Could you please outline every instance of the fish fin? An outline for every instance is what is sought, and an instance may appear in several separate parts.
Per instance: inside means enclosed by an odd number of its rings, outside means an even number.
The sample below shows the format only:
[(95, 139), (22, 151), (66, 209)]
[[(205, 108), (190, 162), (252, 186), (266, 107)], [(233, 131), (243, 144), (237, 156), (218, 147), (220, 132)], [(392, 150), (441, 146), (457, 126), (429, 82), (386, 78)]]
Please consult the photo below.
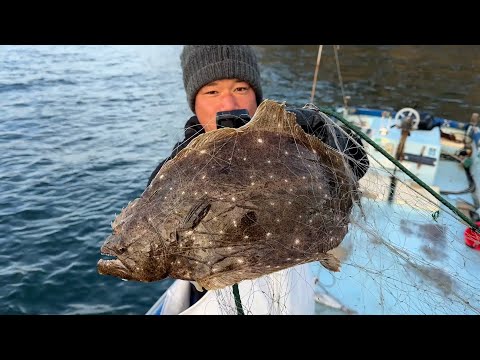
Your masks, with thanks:
[(178, 153), (176, 157), (179, 157), (180, 153), (184, 156), (193, 150), (196, 151), (201, 150), (207, 144), (214, 143), (221, 140), (232, 137), (242, 132), (235, 128), (222, 128), (214, 131), (211, 131), (200, 135), (195, 138), (189, 143), (187, 147), (183, 149)]
[(195, 287), (198, 290), (196, 291), (202, 292), (204, 291), (203, 287), (199, 285), (196, 281), (190, 281)]
[(334, 172), (339, 177), (338, 173), (344, 173), (344, 166), (342, 165), (344, 162), (343, 158), (339, 151), (326, 144), (316, 136), (306, 133), (297, 122), (297, 117), (295, 113), (287, 110), (285, 103), (278, 103), (272, 100), (265, 99), (258, 107), (254, 115), (250, 121), (238, 129), (243, 131), (252, 130), (272, 131), (277, 133), (282, 132), (294, 137), (296, 142), (301, 143), (307, 148), (315, 152), (319, 158), (323, 159), (326, 163)]
[(340, 271), (340, 265), (341, 265), (340, 261), (336, 256), (332, 254), (326, 253), (323, 258), (319, 259), (320, 264), (329, 270), (336, 272)]
[[(297, 142), (303, 143), (308, 148), (316, 151), (317, 154), (322, 153), (331, 153), (333, 150), (328, 150), (326, 145), (319, 139), (315, 136), (306, 133), (297, 122), (296, 113), (289, 111), (287, 111), (285, 103), (281, 103), (271, 100), (265, 99), (258, 107), (253, 117), (248, 123), (239, 128), (241, 130), (249, 130), (280, 132), (293, 136)], [(333, 153), (334, 156), (339, 154)]]
[(177, 153), (173, 159), (171, 159), (164, 164), (159, 172), (166, 173), (176, 163), (181, 159), (187, 156), (190, 152), (195, 151), (199, 151), (204, 150), (204, 146), (219, 141), (229, 138), (233, 137), (238, 134), (242, 132), (240, 129), (234, 128), (222, 128), (214, 131), (210, 131), (202, 134), (196, 137), (184, 148)]
[(298, 135), (303, 138), (304, 132), (297, 123), (295, 114), (291, 112), (286, 111), (286, 107), (285, 103), (278, 103), (271, 100), (265, 99), (258, 107), (252, 119), (246, 124), (239, 129), (245, 130), (248, 129), (264, 130), (268, 130), (272, 131)]

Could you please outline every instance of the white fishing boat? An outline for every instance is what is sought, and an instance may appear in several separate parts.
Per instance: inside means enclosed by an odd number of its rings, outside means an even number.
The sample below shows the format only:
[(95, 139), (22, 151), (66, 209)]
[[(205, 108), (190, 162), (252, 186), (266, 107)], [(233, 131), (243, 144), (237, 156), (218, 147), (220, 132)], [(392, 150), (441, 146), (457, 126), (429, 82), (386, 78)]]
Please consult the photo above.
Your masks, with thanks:
[(235, 315), (239, 314), (252, 315), (291, 315), (314, 314), (316, 305), (315, 300), (315, 281), (310, 263), (273, 273), (253, 280), (246, 280), (238, 283), (238, 293), (240, 302), (237, 306), (233, 286), (218, 290), (209, 291), (192, 305), (191, 296), (192, 287), (189, 281), (181, 280), (176, 280), (149, 310), (146, 315)]
[[(341, 273), (333, 274), (314, 264), (318, 278), (317, 300), (326, 299), (324, 311), (332, 310), (328, 303), (335, 302), (336, 311), (361, 314), (478, 314), (480, 310), (480, 239), (471, 228), (479, 218), (479, 190), (475, 183), (480, 178), (479, 155), (480, 133), (477, 113), (465, 122), (435, 117), (407, 107), (396, 112), (360, 108), (338, 109), (348, 121), (357, 126), (371, 139), (371, 144), (366, 145), (370, 158), (370, 169), (360, 182), (362, 211), (339, 248), (344, 260)], [(407, 169), (407, 173), (400, 171), (397, 165), (372, 146), (378, 145)]]
[(473, 230), (479, 218), (479, 190), (475, 183), (480, 177), (479, 156), (480, 132), (477, 113), (465, 121), (451, 120), (432, 116), (406, 107), (397, 112), (374, 109), (347, 107), (337, 109), (337, 114), (364, 134), (364, 145), (369, 154), (370, 168), (360, 182), (361, 197), (359, 206), (355, 207), (348, 233), (338, 248), (334, 250), (342, 265), (340, 272), (332, 272), (315, 262), (280, 271), (264, 277), (239, 283), (237, 297), (231, 287), (209, 292), (192, 305), (190, 301), (191, 286), (189, 281), (176, 280), (150, 309), (147, 315), (186, 314), (459, 314), (479, 314), (480, 309), (480, 239)]

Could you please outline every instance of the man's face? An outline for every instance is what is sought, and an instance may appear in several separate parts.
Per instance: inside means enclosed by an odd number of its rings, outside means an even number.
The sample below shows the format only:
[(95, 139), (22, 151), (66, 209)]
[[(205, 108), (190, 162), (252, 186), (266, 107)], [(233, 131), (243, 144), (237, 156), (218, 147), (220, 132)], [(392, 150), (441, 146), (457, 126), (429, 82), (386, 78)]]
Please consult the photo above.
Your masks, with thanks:
[(246, 109), (252, 118), (257, 108), (255, 92), (247, 82), (242, 81), (235, 79), (224, 79), (212, 82), (202, 87), (197, 94), (195, 100), (195, 113), (200, 123), (206, 132), (211, 131), (216, 129), (216, 113), (222, 111), (229, 111), (242, 109)]

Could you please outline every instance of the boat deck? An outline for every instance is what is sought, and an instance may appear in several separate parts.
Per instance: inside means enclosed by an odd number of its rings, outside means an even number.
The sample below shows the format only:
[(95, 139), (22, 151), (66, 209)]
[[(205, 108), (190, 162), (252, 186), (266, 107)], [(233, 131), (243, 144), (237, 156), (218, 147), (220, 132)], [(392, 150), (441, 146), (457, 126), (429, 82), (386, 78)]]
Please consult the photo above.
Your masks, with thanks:
[[(348, 233), (340, 246), (335, 251), (342, 263), (341, 271), (337, 273), (330, 272), (317, 263), (312, 263), (312, 268), (317, 278), (317, 314), (480, 314), (480, 252), (467, 246), (464, 240), (464, 232), (469, 226), (431, 195), (406, 176), (405, 184), (397, 180), (394, 198), (389, 202), (391, 178), (387, 171), (372, 166), (360, 183), (363, 194), (361, 205), (362, 210), (357, 209)], [(457, 192), (469, 188), (469, 182), (463, 166), (460, 162), (439, 158), (433, 181), (429, 182), (436, 192), (451, 191)], [(442, 195), (455, 207), (472, 207), (475, 201), (471, 193)], [(464, 145), (441, 140), (442, 153), (451, 153)], [(410, 170), (427, 165), (409, 163)]]

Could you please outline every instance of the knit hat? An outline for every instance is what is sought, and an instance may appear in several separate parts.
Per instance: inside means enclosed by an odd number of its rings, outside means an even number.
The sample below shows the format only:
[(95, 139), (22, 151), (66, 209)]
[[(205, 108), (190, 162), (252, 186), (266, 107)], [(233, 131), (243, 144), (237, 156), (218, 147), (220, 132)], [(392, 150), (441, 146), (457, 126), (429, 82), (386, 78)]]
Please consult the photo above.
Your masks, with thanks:
[(262, 97), (261, 78), (256, 56), (252, 48), (247, 45), (185, 45), (180, 57), (183, 74), (184, 85), (187, 96), (187, 100), (192, 111), (195, 112), (195, 98), (199, 90), (207, 84), (216, 80), (231, 78), (236, 78), (242, 81), (249, 83), (256, 95), (257, 105), (261, 103)]

